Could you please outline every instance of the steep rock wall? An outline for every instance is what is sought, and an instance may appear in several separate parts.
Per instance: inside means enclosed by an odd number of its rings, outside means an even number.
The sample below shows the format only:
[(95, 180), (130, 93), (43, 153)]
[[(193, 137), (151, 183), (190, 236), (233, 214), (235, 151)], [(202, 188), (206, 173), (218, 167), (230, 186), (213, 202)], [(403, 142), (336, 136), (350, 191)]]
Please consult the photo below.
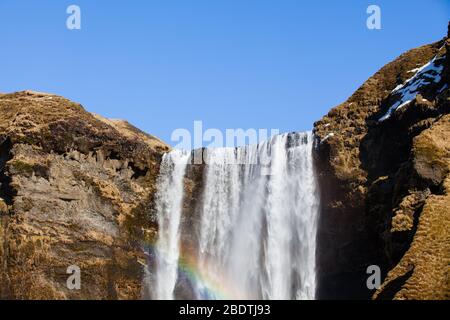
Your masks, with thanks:
[[(381, 299), (426, 298), (442, 298), (448, 295), (448, 261), (450, 254), (448, 246), (448, 219), (450, 212), (443, 204), (448, 201), (446, 183), (448, 176), (448, 144), (449, 82), (450, 40), (444, 40), (409, 51), (384, 67), (359, 88), (346, 102), (333, 109), (322, 119), (316, 123), (314, 131), (318, 138), (316, 160), (321, 188), (322, 206), (318, 238), (319, 298), (358, 299), (377, 298)], [(437, 83), (429, 79), (435, 75), (432, 71), (421, 81), (417, 96), (394, 113), (386, 121), (378, 121), (399, 98), (399, 92), (392, 91), (398, 86), (407, 83), (412, 76), (435, 56), (443, 70)], [(367, 266), (376, 265), (381, 268), (384, 284), (377, 293), (366, 288)], [(415, 292), (422, 286), (429, 289), (423, 293)], [(432, 244), (426, 244), (428, 236), (435, 240)], [(431, 271), (432, 277), (424, 276)], [(426, 264), (435, 268), (425, 268)]]
[[(141, 247), (154, 241), (157, 225), (149, 214), (161, 157), (169, 148), (159, 140), (138, 130), (125, 122), (108, 120), (88, 113), (79, 105), (57, 96), (33, 92), (21, 92), (0, 96), (0, 299), (140, 299), (142, 292), (141, 286), (147, 261)], [(66, 285), (68, 267), (74, 265), (81, 268), (81, 290), (69, 290)]]

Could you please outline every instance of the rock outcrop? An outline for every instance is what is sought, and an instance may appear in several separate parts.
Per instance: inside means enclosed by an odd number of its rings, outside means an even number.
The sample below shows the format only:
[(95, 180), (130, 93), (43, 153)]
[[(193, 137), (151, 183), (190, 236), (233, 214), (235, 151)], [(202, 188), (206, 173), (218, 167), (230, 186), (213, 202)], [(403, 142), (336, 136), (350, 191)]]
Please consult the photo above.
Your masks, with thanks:
[[(142, 249), (145, 243), (153, 243), (157, 228), (156, 222), (149, 214), (161, 157), (170, 148), (157, 139), (140, 131), (126, 122), (109, 120), (88, 113), (79, 105), (58, 96), (27, 91), (0, 96), (0, 299), (139, 299), (142, 295), (142, 282), (146, 257)], [(69, 290), (66, 284), (68, 277), (67, 268), (74, 265), (81, 269), (81, 290)]]
[[(322, 197), (322, 209), (319, 225), (318, 263), (319, 267), (319, 298), (392, 299), (448, 299), (450, 295), (450, 195), (449, 191), (450, 153), (450, 76), (450, 41), (447, 37), (441, 41), (409, 51), (384, 67), (359, 88), (346, 102), (333, 109), (322, 119), (315, 124), (314, 132), (317, 136), (316, 165), (318, 170)], [(366, 284), (368, 266), (379, 265), (383, 274), (384, 283), (377, 292), (369, 290)]]

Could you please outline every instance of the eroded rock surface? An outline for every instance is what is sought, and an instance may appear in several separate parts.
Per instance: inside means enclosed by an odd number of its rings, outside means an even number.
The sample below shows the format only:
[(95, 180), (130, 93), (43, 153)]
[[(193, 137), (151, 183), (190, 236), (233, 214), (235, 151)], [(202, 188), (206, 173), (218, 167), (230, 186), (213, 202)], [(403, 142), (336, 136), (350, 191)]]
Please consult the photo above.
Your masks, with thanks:
[[(157, 227), (155, 219), (149, 214), (161, 157), (169, 148), (159, 140), (142, 132), (123, 121), (108, 120), (88, 113), (79, 105), (58, 96), (32, 92), (20, 92), (0, 96), (0, 298), (7, 299), (140, 299), (142, 294), (142, 279), (147, 261), (142, 249), (144, 245), (154, 242)], [(68, 267), (74, 265), (81, 268), (81, 290), (69, 290), (66, 285)]]

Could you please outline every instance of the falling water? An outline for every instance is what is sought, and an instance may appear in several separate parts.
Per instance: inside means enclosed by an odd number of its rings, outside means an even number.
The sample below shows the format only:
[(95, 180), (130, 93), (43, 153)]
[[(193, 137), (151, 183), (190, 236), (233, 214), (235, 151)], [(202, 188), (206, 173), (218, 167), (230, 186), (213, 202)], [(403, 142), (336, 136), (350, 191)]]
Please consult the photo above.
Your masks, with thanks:
[(184, 186), (183, 181), (186, 166), (189, 159), (189, 155), (180, 151), (174, 151), (164, 155), (161, 165), (160, 174), (157, 182), (158, 190), (156, 197), (156, 206), (158, 214), (159, 234), (156, 256), (156, 267), (158, 271), (156, 274), (154, 298), (164, 300), (170, 300), (174, 298), (173, 293), (177, 279), (178, 270), (179, 248), (179, 229)]
[[(197, 207), (199, 218), (198, 225), (196, 266), (197, 280), (192, 283), (193, 299), (314, 299), (316, 286), (315, 260), (316, 240), (316, 223), (319, 203), (312, 158), (313, 137), (311, 133), (293, 133), (276, 136), (264, 143), (238, 148), (227, 148), (209, 149), (205, 155), (204, 192)], [(167, 252), (163, 262), (157, 263), (157, 299), (174, 299), (174, 290), (177, 280), (177, 260), (180, 256), (179, 250), (181, 204), (182, 198), (183, 169), (175, 170), (176, 166), (167, 166), (167, 155), (164, 159), (160, 179), (158, 203), (164, 203), (159, 205), (160, 237), (158, 247)]]

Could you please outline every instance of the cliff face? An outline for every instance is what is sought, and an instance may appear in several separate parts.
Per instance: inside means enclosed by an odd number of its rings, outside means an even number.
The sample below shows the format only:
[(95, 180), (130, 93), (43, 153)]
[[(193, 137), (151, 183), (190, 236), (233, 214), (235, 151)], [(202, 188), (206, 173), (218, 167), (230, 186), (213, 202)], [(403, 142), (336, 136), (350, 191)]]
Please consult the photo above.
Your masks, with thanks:
[[(142, 132), (123, 121), (112, 121), (88, 113), (79, 105), (58, 96), (31, 92), (0, 95), (0, 299), (140, 299), (142, 292), (141, 286), (146, 258), (141, 248), (145, 243), (153, 241), (156, 233), (156, 223), (149, 214), (161, 157), (169, 148), (159, 140)], [(69, 290), (66, 285), (68, 266), (77, 265), (81, 270), (81, 290)]]
[[(409, 51), (384, 67), (359, 88), (346, 102), (333, 109), (322, 119), (315, 124), (314, 131), (318, 138), (316, 161), (321, 188), (322, 204), (318, 238), (319, 298), (432, 299), (448, 299), (450, 294), (450, 212), (449, 208), (450, 136), (450, 76), (450, 40), (444, 40)], [(383, 285), (377, 292), (371, 291), (366, 287), (367, 266), (378, 265), (383, 273)]]

